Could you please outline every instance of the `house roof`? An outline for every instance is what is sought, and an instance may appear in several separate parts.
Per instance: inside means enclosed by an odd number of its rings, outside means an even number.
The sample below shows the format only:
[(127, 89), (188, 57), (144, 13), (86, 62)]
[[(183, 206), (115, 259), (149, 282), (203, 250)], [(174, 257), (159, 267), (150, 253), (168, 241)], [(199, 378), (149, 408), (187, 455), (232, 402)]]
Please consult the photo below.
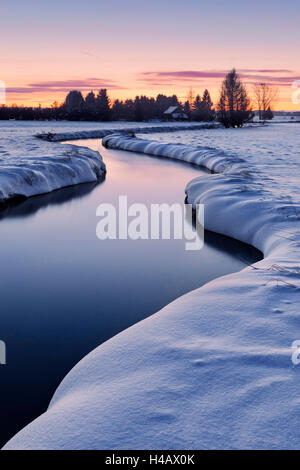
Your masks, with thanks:
[(175, 112), (178, 107), (179, 106), (170, 106), (165, 112), (164, 110), (164, 114), (171, 114)]

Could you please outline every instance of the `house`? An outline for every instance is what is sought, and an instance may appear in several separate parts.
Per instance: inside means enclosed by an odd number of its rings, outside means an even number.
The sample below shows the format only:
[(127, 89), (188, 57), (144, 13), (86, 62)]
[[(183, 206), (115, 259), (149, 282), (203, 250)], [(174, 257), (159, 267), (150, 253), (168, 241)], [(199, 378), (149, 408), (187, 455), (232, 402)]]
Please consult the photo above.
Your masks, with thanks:
[(187, 114), (186, 114), (182, 111), (181, 106), (177, 105), (178, 106), (170, 106), (163, 114), (164, 118), (168, 120), (173, 120), (180, 121), (187, 120), (188, 118)]

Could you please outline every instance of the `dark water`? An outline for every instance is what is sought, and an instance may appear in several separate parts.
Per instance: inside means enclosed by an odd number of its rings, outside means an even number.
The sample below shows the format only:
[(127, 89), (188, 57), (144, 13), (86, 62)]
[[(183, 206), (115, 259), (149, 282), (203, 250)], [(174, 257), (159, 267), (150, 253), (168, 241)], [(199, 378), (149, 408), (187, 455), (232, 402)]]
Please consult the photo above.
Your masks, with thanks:
[[(152, 314), (177, 297), (219, 276), (242, 269), (246, 263), (253, 263), (261, 257), (258, 251), (246, 245), (222, 236), (205, 232), (205, 247), (200, 251), (185, 251), (184, 240), (118, 240), (100, 241), (96, 236), (96, 207), (103, 202), (116, 204), (119, 195), (127, 195), (129, 204), (136, 202), (148, 204), (154, 202), (183, 203), (185, 197), (184, 190), (187, 181), (202, 174), (200, 170), (186, 164), (123, 152), (110, 151), (100, 148), (107, 166), (107, 178), (99, 185), (89, 184), (66, 189), (11, 205), (2, 210), (0, 224), (0, 338), (7, 344), (7, 365), (0, 367), (0, 444), (2, 445), (14, 434), (46, 409), (53, 394), (62, 379), (76, 363), (90, 351), (114, 335), (140, 320)], [(85, 141), (80, 144), (98, 149), (100, 141)]]

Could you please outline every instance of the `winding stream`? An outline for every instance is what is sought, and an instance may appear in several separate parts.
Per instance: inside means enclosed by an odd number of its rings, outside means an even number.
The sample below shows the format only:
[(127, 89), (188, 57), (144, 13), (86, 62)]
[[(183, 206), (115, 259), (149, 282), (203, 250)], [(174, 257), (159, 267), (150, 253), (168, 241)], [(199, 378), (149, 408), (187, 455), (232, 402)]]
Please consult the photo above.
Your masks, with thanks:
[[(45, 411), (54, 392), (62, 379), (79, 360), (100, 344), (131, 325), (154, 313), (177, 297), (218, 277), (241, 269), (248, 263), (253, 263), (262, 257), (258, 251), (244, 244), (206, 231), (204, 248), (200, 251), (185, 251), (184, 240), (99, 240), (96, 236), (96, 207), (103, 202), (117, 204), (119, 195), (127, 195), (129, 203), (183, 203), (185, 197), (184, 190), (186, 183), (201, 174), (199, 168), (183, 163), (119, 151), (107, 150), (101, 147), (100, 151), (107, 166), (106, 179), (99, 184), (87, 184), (65, 189), (7, 206), (0, 214), (0, 252), (1, 266), (0, 291), (1, 305), (0, 338), (5, 339), (7, 346), (7, 365), (1, 369), (0, 440), (1, 446), (21, 428)], [(71, 143), (98, 149), (101, 144), (98, 139)]]

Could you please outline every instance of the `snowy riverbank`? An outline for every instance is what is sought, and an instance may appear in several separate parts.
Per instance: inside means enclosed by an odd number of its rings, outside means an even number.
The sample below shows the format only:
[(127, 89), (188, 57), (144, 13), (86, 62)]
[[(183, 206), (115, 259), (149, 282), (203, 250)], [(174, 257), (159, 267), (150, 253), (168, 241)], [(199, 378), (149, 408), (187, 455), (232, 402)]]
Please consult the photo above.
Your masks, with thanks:
[[(191, 123), (172, 124), (160, 123), (156, 125), (129, 123), (53, 123), (1, 121), (0, 126), (0, 203), (16, 197), (27, 197), (47, 193), (67, 186), (96, 181), (105, 174), (105, 166), (99, 153), (84, 147), (80, 148), (69, 145), (61, 145), (54, 142), (66, 140), (94, 138), (101, 138), (116, 131), (121, 132), (169, 132), (173, 130), (197, 129), (208, 128), (218, 124), (206, 123), (195, 124)], [(34, 134), (38, 135), (40, 139), (35, 138)]]
[[(292, 364), (292, 342), (300, 338), (298, 305), (300, 300), (299, 283), (300, 226), (299, 175), (299, 135), (297, 127), (276, 125), (261, 129), (221, 130), (215, 134), (187, 132), (171, 136), (163, 135), (160, 142), (143, 141), (121, 136), (106, 138), (107, 146), (166, 156), (205, 165), (219, 174), (198, 177), (187, 185), (188, 201), (205, 203), (205, 228), (248, 242), (263, 251), (265, 259), (239, 272), (216, 280), (180, 298), (149, 318), (128, 329), (97, 348), (80, 362), (65, 378), (55, 394), (47, 412), (24, 429), (7, 444), (6, 449), (126, 449), (277, 448), (292, 449), (299, 448), (299, 429), (300, 393), (299, 389), (300, 367)], [(176, 138), (186, 145), (171, 145)]]
[(94, 130), (83, 130), (67, 132), (49, 133), (43, 133), (37, 135), (39, 138), (53, 142), (62, 141), (102, 138), (108, 135), (115, 133), (116, 131), (129, 133), (139, 133), (150, 134), (148, 133), (175, 132), (189, 130), (193, 130), (212, 129), (219, 128), (220, 124), (216, 122), (208, 122), (192, 123), (188, 122), (184, 123), (164, 123), (162, 122), (155, 125), (147, 123), (139, 124), (125, 123), (118, 126), (110, 127), (104, 126), (106, 127)]
[(106, 171), (104, 163), (99, 153), (86, 148), (75, 148), (70, 145), (63, 145), (56, 144), (45, 146), (45, 142), (36, 142), (30, 138), (28, 140), (20, 142), (16, 141), (11, 143), (11, 148), (5, 145), (5, 150), (0, 148), (0, 203), (18, 197), (28, 197), (47, 193), (65, 187), (75, 185), (80, 183), (95, 182), (104, 175)]

